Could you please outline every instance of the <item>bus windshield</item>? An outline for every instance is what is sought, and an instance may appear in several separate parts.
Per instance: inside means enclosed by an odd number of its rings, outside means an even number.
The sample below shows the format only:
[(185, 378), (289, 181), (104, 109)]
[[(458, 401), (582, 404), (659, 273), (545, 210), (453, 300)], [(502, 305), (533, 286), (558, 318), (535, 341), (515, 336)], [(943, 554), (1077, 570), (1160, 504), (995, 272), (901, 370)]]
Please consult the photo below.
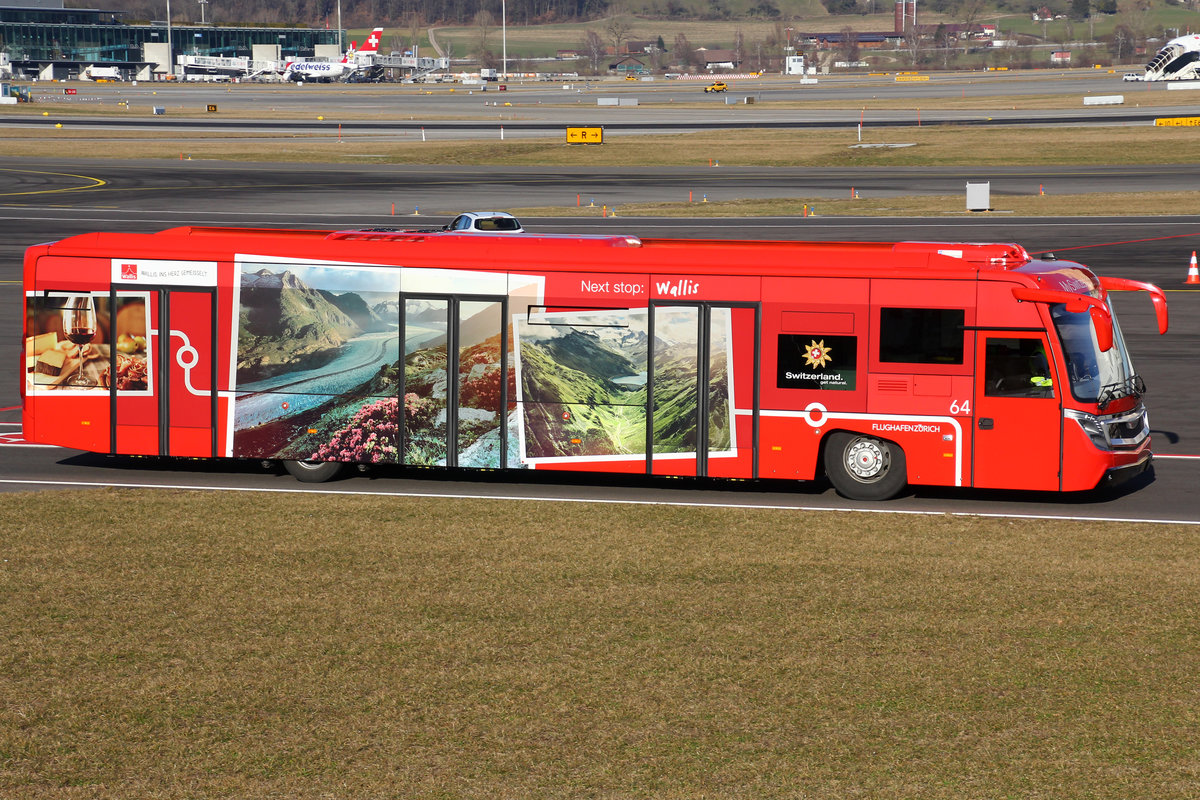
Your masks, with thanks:
[(1050, 308), (1052, 318), (1062, 344), (1073, 396), (1079, 401), (1106, 405), (1109, 401), (1132, 394), (1142, 394), (1141, 381), (1134, 372), (1115, 312), (1111, 307), (1113, 331), (1113, 345), (1106, 353), (1100, 350), (1090, 313), (1070, 313), (1061, 303)]

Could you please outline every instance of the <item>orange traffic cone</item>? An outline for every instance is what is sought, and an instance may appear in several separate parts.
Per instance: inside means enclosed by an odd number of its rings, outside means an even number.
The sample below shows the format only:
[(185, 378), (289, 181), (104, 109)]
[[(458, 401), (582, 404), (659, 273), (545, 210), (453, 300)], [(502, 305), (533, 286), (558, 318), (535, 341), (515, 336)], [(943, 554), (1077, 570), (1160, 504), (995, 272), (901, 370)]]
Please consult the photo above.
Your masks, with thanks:
[(1200, 269), (1198, 269), (1196, 251), (1193, 251), (1192, 253), (1186, 281), (1184, 282), (1187, 284), (1200, 284)]

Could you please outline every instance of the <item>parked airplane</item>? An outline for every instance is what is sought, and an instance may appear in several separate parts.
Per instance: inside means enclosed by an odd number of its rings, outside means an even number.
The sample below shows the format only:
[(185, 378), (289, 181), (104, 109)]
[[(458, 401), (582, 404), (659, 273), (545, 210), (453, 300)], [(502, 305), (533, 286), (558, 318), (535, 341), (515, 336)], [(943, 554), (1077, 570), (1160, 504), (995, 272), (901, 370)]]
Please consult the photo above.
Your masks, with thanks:
[(312, 81), (329, 82), (335, 80), (345, 80), (365, 67), (358, 63), (357, 56), (363, 54), (373, 54), (378, 52), (382, 36), (383, 28), (375, 28), (364, 42), (361, 50), (356, 50), (357, 43), (353, 42), (340, 62), (300, 61), (289, 61), (285, 67), (283, 78), (298, 81)]
[(1144, 74), (1128, 73), (1123, 78), (1128, 81), (1150, 81), (1191, 80), (1200, 79), (1200, 35), (1190, 34), (1170, 40), (1146, 65)]

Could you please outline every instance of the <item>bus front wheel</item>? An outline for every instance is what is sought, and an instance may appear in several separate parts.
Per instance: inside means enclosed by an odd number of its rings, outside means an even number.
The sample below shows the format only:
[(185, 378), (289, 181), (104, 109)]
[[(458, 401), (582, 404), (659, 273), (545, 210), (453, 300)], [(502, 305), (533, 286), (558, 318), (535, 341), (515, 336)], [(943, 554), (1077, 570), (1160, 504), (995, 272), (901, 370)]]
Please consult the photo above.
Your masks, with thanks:
[(299, 481), (317, 483), (331, 480), (341, 473), (344, 465), (338, 462), (326, 462), (285, 460), (283, 463), (286, 470)]
[(842, 496), (855, 500), (877, 501), (889, 499), (897, 495), (906, 485), (906, 465), (903, 450), (895, 444), (873, 437), (850, 433), (839, 432), (830, 435), (826, 447), (824, 460), (826, 472), (836, 491)]

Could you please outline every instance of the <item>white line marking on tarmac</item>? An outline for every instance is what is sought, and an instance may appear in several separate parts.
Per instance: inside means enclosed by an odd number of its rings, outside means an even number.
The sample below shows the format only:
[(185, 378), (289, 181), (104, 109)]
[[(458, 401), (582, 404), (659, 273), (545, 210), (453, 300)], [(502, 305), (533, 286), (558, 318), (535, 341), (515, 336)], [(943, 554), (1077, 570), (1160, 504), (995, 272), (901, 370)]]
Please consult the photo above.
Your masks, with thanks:
[[(208, 486), (181, 484), (158, 484), (79, 481), (60, 481), (53, 484), (54, 489), (69, 485), (76, 487), (154, 489), (194, 491), (250, 492), (280, 494), (313, 494), (338, 496), (391, 497), (547, 502), (552, 503), (589, 503), (611, 505), (655, 506), (689, 508), (702, 507), (706, 508), (846, 513), (889, 514), (916, 516), (951, 516), (975, 518), (1091, 522), (1105, 522), (1134, 524), (1200, 525), (1200, 520), (1167, 520), (1147, 518), (981, 512), (902, 510), (724, 503), (698, 500), (686, 501), (621, 500), (577, 498), (556, 498), (527, 495), (500, 495), (405, 492), (328, 490), (305, 488), (265, 488)], [(51, 485), (44, 481), (0, 479), (0, 484), (39, 486)]]

